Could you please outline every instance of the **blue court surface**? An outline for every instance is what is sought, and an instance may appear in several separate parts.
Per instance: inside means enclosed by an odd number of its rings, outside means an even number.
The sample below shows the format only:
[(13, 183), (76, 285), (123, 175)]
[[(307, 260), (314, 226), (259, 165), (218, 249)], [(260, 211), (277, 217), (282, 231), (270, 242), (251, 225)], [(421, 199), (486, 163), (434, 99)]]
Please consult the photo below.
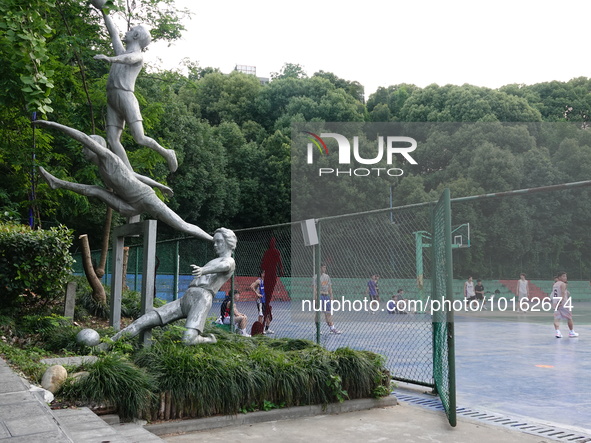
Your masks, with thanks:
[[(458, 408), (471, 408), (530, 418), (534, 420), (591, 431), (591, 323), (588, 319), (591, 306), (578, 305), (574, 316), (575, 330), (581, 335), (577, 338), (568, 338), (568, 328), (563, 320), (561, 327), (564, 338), (555, 339), (552, 313), (498, 315), (490, 312), (460, 313), (455, 314), (457, 404)], [(425, 314), (392, 315), (383, 311), (373, 314), (369, 312), (334, 313), (334, 323), (343, 334), (330, 334), (321, 313), (321, 342), (328, 350), (344, 346), (376, 352), (386, 356), (386, 365), (395, 374), (407, 379), (407, 372), (431, 382), (431, 339), (430, 316)], [(272, 337), (288, 337), (316, 340), (315, 313), (303, 313), (295, 306), (296, 302), (277, 302), (272, 302), (274, 318), (270, 328), (276, 332)], [(258, 317), (254, 301), (237, 303), (237, 308), (248, 316), (248, 329)], [(212, 318), (219, 313), (220, 300), (216, 300), (211, 311)]]
[(591, 325), (575, 324), (575, 330), (580, 334), (578, 338), (568, 338), (566, 325), (562, 325), (563, 339), (555, 338), (551, 315), (546, 324), (523, 320), (519, 322), (459, 322), (455, 324), (456, 338), (456, 374), (458, 407), (480, 407), (488, 410), (528, 417), (564, 425), (591, 430)]

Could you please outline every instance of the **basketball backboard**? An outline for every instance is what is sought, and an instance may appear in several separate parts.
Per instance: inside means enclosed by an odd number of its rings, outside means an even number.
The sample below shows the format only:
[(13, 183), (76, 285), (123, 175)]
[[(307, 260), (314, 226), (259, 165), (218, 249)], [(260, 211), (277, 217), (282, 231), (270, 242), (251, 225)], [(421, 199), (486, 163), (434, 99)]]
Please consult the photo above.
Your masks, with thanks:
[(470, 247), (470, 227), (469, 223), (465, 223), (458, 226), (452, 228), (452, 248), (465, 248)]

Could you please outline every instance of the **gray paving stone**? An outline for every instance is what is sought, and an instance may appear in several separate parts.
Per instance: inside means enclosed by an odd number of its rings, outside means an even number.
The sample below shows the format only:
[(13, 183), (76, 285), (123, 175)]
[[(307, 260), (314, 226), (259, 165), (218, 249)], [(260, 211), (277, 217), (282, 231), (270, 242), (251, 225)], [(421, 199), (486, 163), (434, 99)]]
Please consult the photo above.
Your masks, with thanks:
[(95, 427), (108, 426), (108, 425), (89, 410), (89, 414), (87, 413), (82, 414), (78, 413), (65, 413), (61, 411), (74, 411), (72, 410), (65, 410), (60, 410), (60, 413), (56, 413), (56, 410), (52, 411), (59, 423), (65, 426), (74, 424), (74, 425), (78, 424), (89, 423), (93, 424)]
[(4, 422), (11, 436), (23, 436), (33, 434), (45, 433), (46, 432), (50, 433), (56, 430), (57, 426), (56, 422), (51, 417), (40, 415), (42, 416), (27, 417), (23, 417), (7, 420)]
[(144, 427), (133, 423), (121, 423), (123, 424), (113, 425), (113, 428), (120, 434), (131, 442), (146, 443), (152, 443), (165, 442), (161, 438), (143, 428)]
[(10, 437), (10, 433), (3, 422), (0, 422), (0, 440), (4, 438)]
[(75, 409), (64, 409), (51, 411), (65, 433), (76, 443), (99, 443), (105, 441), (112, 443), (129, 443), (129, 440), (122, 436), (115, 430), (88, 408), (79, 408)]
[(71, 439), (60, 429), (57, 422), (53, 417), (49, 408), (46, 404), (41, 402), (37, 396), (29, 390), (29, 384), (27, 383), (11, 370), (4, 360), (0, 359), (0, 443), (72, 443)]
[(16, 392), (12, 392), (8, 393), (0, 394), (0, 406), (10, 404), (19, 403), (27, 401), (33, 401), (34, 399), (29, 391), (18, 391)]
[(110, 443), (129, 443), (129, 440), (117, 434), (113, 429), (108, 428), (106, 429), (79, 430), (65, 429), (68, 436), (76, 443), (100, 443), (106, 441)]
[(3, 443), (77, 443), (72, 440), (56, 428), (56, 430), (50, 433), (46, 433), (16, 437), (12, 437), (4, 440), (0, 440)]
[(11, 378), (3, 376), (1, 376), (0, 385), (0, 394), (16, 392), (23, 391), (27, 391), (28, 388), (17, 375)]
[(21, 402), (17, 403), (0, 405), (0, 416), (4, 421), (13, 420), (24, 418), (30, 420), (32, 424), (39, 416), (47, 416), (49, 413), (49, 409), (45, 409), (40, 402), (32, 398), (30, 401)]

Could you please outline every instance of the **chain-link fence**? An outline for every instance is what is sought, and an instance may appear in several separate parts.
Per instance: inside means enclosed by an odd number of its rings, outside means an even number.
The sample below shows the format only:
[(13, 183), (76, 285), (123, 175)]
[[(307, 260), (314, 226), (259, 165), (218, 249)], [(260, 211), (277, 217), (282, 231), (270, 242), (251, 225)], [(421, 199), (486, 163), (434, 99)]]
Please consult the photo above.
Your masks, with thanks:
[[(336, 328), (344, 332), (340, 335), (331, 333), (324, 313), (320, 314), (321, 342), (329, 348), (344, 346), (370, 350), (386, 356), (387, 365), (395, 379), (411, 381), (428, 386), (433, 385), (432, 370), (432, 338), (430, 318), (421, 305), (409, 303), (425, 301), (431, 286), (424, 281), (417, 285), (417, 259), (422, 259), (424, 272), (429, 273), (431, 261), (428, 249), (420, 252), (421, 257), (416, 256), (416, 232), (430, 230), (430, 216), (428, 207), (413, 209), (400, 208), (393, 211), (380, 211), (352, 216), (323, 219), (318, 221), (319, 244), (317, 252), (321, 262), (327, 265), (327, 274), (331, 277), (334, 302), (332, 319)], [(310, 299), (313, 292), (312, 263), (310, 259), (298, 264), (297, 276), (302, 280), (301, 289), (295, 301), (294, 311), (305, 311), (304, 301)], [(370, 280), (374, 274), (378, 276), (377, 285), (379, 300), (372, 300)], [(400, 299), (395, 306), (395, 295)]]
[[(431, 231), (431, 204), (316, 220), (320, 247), (305, 246), (300, 222), (295, 223), (236, 231), (239, 244), (235, 252), (236, 268), (234, 279), (220, 289), (228, 292), (231, 284), (242, 293), (238, 309), (248, 315), (249, 325), (258, 318), (255, 302), (255, 295), (251, 288), (262, 266), (268, 271), (276, 268), (277, 278), (271, 301), (273, 319), (270, 326), (276, 337), (290, 337), (314, 340), (331, 349), (345, 346), (377, 352), (385, 356), (387, 366), (395, 379), (433, 387), (433, 342), (431, 316), (423, 306), (431, 291), (431, 245), (423, 242), (417, 253), (417, 234)], [(201, 241), (187, 238), (179, 240), (159, 242), (156, 249), (157, 261), (156, 296), (168, 301), (181, 297), (191, 280), (190, 263), (203, 264), (215, 256), (211, 246)], [(326, 263), (331, 280), (334, 300), (331, 322), (339, 333), (330, 330), (327, 315), (314, 304), (314, 258)], [(133, 290), (141, 289), (142, 246), (129, 247), (126, 284)], [(368, 284), (373, 275), (377, 275), (377, 296), (373, 302)], [(210, 314), (215, 317), (224, 296), (221, 292), (216, 298)], [(265, 261), (269, 256), (275, 257), (272, 262)], [(401, 299), (395, 308), (395, 296)], [(105, 282), (110, 285), (110, 274)]]
[(451, 227), (451, 210), (449, 189), (446, 189), (434, 210), (433, 215), (432, 243), (433, 253), (433, 271), (432, 275), (433, 285), (432, 297), (436, 300), (446, 301), (450, 304), (440, 303), (440, 309), (434, 310), (432, 315), (433, 327), (433, 374), (436, 390), (440, 397), (449, 421), (452, 426), (456, 425), (455, 359), (454, 312), (450, 305), (453, 299), (453, 265), (451, 240), (452, 236)]

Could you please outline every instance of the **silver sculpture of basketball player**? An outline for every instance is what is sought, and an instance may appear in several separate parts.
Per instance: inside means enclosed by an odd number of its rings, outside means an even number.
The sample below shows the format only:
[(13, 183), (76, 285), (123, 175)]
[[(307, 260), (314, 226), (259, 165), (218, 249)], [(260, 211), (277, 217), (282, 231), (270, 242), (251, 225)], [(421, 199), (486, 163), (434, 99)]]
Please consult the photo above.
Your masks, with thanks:
[(111, 38), (114, 51), (116, 55), (111, 57), (101, 54), (94, 56), (98, 60), (103, 60), (111, 63), (111, 67), (107, 82), (107, 103), (106, 126), (107, 141), (111, 149), (131, 168), (126, 152), (120, 141), (121, 135), (126, 122), (134, 139), (138, 144), (152, 149), (162, 155), (167, 161), (170, 172), (174, 172), (178, 166), (175, 150), (164, 148), (153, 139), (145, 135), (138, 101), (134, 94), (135, 82), (143, 66), (143, 56), (142, 51), (151, 41), (150, 33), (144, 26), (140, 25), (131, 29), (126, 33), (122, 42), (117, 28), (110, 16), (103, 11), (105, 0), (91, 0), (92, 5), (101, 11), (108, 31)]
[(106, 147), (103, 138), (95, 135), (89, 136), (73, 128), (53, 122), (38, 120), (33, 123), (39, 126), (54, 128), (60, 130), (83, 144), (86, 158), (98, 166), (99, 173), (104, 183), (111, 191), (99, 186), (75, 183), (62, 180), (52, 175), (43, 168), (39, 167), (40, 172), (52, 189), (63, 188), (84, 195), (98, 198), (115, 210), (127, 217), (146, 213), (183, 233), (206, 240), (211, 241), (213, 237), (197, 226), (186, 222), (163, 202), (156, 194), (151, 187), (155, 187), (172, 196), (172, 190), (148, 177), (138, 174), (125, 165), (123, 161)]
[[(186, 317), (184, 336), (182, 340), (185, 345), (191, 345), (205, 343), (216, 343), (216, 338), (212, 335), (206, 337), (202, 335), (210, 308), (214, 297), (222, 286), (233, 274), (235, 267), (235, 263), (231, 253), (236, 248), (237, 238), (233, 231), (226, 228), (220, 228), (215, 231), (213, 238), (214, 249), (218, 257), (210, 261), (202, 267), (191, 265), (194, 277), (183, 297), (146, 313), (111, 338), (114, 342), (124, 336), (133, 337), (143, 331), (151, 329), (157, 326), (161, 326)], [(108, 349), (109, 345), (105, 343), (100, 346), (104, 349)]]

